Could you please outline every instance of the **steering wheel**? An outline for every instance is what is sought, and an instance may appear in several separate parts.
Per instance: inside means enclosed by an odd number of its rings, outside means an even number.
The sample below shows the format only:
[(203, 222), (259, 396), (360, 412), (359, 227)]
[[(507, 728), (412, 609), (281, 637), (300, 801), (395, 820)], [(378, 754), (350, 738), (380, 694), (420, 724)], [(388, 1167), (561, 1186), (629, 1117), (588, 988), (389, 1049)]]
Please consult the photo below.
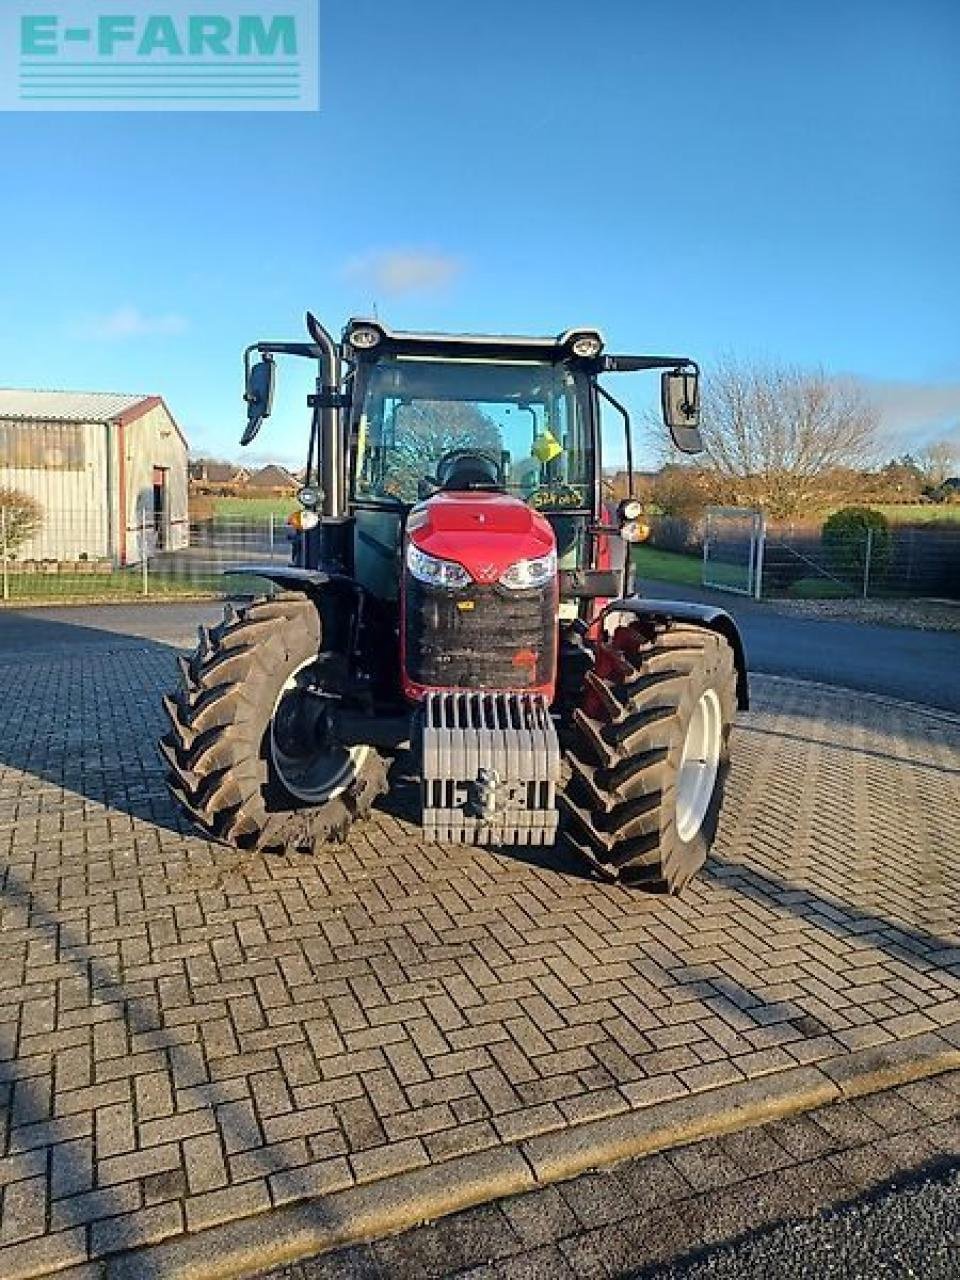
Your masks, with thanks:
[(448, 451), (439, 458), (436, 468), (436, 484), (440, 490), (475, 489), (489, 489), (496, 490), (502, 488), (502, 469), (500, 459), (482, 449), (460, 448)]

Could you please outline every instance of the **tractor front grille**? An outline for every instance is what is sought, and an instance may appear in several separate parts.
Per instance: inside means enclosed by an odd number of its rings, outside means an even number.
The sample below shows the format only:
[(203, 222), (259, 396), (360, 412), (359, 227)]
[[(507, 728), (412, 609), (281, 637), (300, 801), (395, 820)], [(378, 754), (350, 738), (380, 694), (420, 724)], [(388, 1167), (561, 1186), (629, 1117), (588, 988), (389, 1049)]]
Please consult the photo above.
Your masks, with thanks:
[(421, 582), (408, 573), (405, 582), (404, 615), (405, 666), (408, 679), (423, 687), (471, 689), (516, 689), (541, 688), (553, 684), (556, 662), (556, 612), (554, 584), (538, 589), (512, 591), (499, 585), (485, 586), (473, 584), (461, 590), (437, 589)]

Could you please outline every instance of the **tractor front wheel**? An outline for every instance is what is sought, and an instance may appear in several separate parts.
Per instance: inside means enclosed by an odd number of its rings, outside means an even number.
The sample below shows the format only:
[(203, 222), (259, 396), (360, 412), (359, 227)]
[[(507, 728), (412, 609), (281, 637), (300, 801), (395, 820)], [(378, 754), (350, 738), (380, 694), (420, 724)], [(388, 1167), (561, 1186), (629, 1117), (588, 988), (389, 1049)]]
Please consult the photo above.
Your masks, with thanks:
[(728, 738), (736, 704), (736, 674), (732, 650), (721, 635), (701, 627), (637, 622), (619, 627), (598, 645), (596, 665), (585, 679), (580, 705), (572, 716), (568, 757), (572, 776), (563, 798), (566, 837), (572, 847), (606, 878), (658, 892), (678, 893), (705, 861), (716, 832), (728, 762)]
[(365, 745), (345, 747), (337, 742), (331, 712), (334, 702), (325, 692), (325, 671), (337, 660), (323, 652), (320, 620), (315, 606), (301, 595), (258, 600), (237, 612), (228, 605), (223, 622), (209, 631), (201, 627), (200, 644), (190, 659), (181, 659), (181, 688), (163, 701), (172, 727), (159, 746), (169, 768), (167, 782), (172, 795), (200, 827), (214, 839), (243, 848), (312, 850), (325, 841), (343, 839), (352, 821), (368, 813), (375, 798), (387, 788), (384, 763), (374, 748)]

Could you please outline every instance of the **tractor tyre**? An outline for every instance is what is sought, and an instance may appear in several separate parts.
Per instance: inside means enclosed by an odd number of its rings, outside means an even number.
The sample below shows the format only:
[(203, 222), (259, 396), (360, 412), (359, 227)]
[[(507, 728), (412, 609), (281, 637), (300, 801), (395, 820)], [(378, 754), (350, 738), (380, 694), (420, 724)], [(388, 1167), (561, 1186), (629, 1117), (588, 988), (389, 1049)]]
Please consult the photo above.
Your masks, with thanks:
[(238, 612), (228, 605), (221, 623), (209, 630), (201, 626), (199, 645), (190, 659), (180, 658), (181, 688), (163, 702), (172, 727), (158, 745), (168, 768), (167, 783), (173, 797), (209, 837), (239, 848), (311, 851), (324, 842), (343, 840), (353, 820), (365, 816), (386, 786), (385, 762), (371, 746), (340, 747), (330, 736), (323, 689), (324, 656), (319, 615), (311, 602), (299, 594), (258, 599)]
[(732, 649), (721, 635), (700, 627), (634, 621), (618, 628), (598, 645), (595, 668), (585, 677), (579, 705), (573, 713), (568, 742), (569, 783), (561, 799), (566, 840), (603, 878), (655, 892), (677, 894), (704, 863), (715, 836), (728, 765), (728, 737), (736, 705), (736, 672)]

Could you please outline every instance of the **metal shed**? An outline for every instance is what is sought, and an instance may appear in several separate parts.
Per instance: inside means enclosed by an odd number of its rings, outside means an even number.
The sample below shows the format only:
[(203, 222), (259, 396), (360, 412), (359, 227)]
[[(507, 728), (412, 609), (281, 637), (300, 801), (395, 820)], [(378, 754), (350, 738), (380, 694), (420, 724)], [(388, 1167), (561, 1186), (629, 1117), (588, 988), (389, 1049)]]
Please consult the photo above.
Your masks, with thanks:
[(43, 508), (39, 529), (16, 546), (16, 559), (44, 561), (108, 560), (115, 565), (135, 564), (146, 554), (188, 546), (188, 442), (161, 397), (107, 393), (0, 389), (0, 489), (30, 495)]

